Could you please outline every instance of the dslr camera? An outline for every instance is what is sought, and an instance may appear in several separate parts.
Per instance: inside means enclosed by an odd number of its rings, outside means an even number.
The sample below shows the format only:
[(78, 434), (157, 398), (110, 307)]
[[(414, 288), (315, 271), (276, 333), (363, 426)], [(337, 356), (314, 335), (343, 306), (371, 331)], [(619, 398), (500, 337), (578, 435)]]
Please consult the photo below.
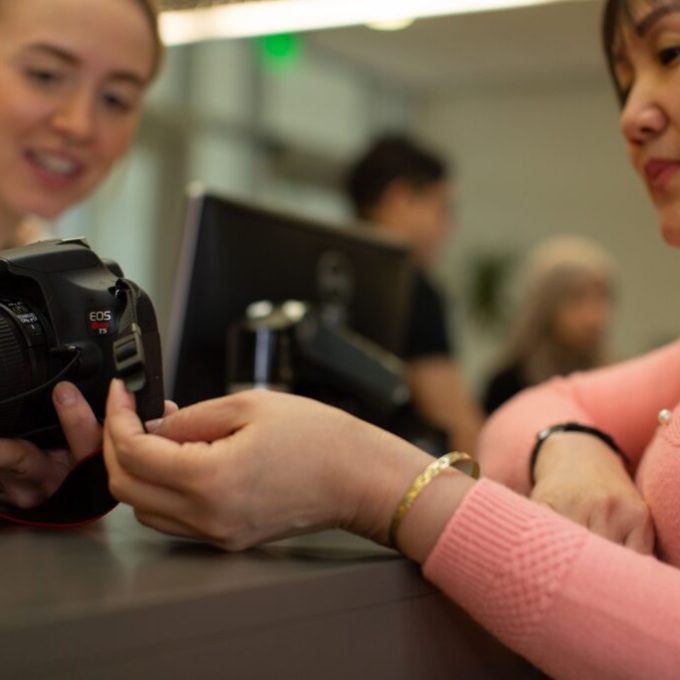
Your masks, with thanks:
[(52, 387), (61, 380), (71, 381), (79, 388), (99, 420), (103, 420), (109, 383), (114, 376), (123, 379), (129, 390), (135, 392), (138, 415), (144, 420), (162, 416), (164, 404), (160, 342), (154, 309), (148, 296), (134, 283), (125, 279), (117, 263), (101, 260), (83, 239), (42, 241), (25, 247), (0, 251), (0, 438), (26, 438), (44, 448), (63, 445), (64, 438), (51, 398)]

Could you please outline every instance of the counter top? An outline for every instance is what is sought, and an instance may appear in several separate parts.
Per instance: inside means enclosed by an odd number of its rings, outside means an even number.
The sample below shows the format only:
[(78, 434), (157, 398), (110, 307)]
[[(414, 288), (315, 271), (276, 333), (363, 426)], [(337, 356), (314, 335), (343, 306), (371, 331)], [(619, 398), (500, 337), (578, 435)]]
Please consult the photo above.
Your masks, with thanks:
[(526, 662), (509, 652), (422, 579), (419, 569), (392, 551), (337, 530), (277, 542), (238, 554), (227, 554), (204, 545), (165, 536), (137, 524), (129, 508), (121, 506), (103, 520), (83, 529), (54, 531), (7, 526), (0, 527), (0, 566), (5, 586), (0, 592), (0, 678), (213, 678), (418, 678), (473, 677), (459, 671), (481, 673), (474, 677), (540, 677)]

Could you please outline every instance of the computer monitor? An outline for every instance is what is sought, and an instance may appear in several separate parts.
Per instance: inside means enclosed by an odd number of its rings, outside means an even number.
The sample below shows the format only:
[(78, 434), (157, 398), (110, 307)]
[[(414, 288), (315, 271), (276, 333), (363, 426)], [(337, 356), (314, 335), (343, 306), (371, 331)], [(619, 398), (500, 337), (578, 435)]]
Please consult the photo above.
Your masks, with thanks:
[(170, 396), (182, 406), (226, 394), (226, 334), (230, 325), (244, 318), (247, 307), (254, 302), (266, 299), (275, 303), (293, 299), (318, 305), (326, 319), (334, 323), (346, 323), (349, 328), (395, 354), (402, 352), (408, 320), (413, 272), (410, 254), (405, 246), (391, 238), (362, 227), (340, 228), (209, 193), (195, 192), (189, 199), (169, 331), (166, 341), (166, 383)]

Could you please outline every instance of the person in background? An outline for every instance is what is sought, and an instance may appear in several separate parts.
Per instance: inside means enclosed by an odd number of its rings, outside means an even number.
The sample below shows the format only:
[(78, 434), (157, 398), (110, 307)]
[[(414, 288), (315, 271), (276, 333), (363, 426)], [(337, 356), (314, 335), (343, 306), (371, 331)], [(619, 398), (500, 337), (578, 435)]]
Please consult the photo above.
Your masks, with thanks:
[[(0, 248), (19, 246), (48, 236), (48, 222), (86, 198), (96, 189), (132, 144), (140, 117), (143, 96), (159, 67), (163, 54), (157, 26), (157, 9), (151, 0), (0, 0), (0, 209)], [(0, 439), (0, 504), (31, 508), (50, 496), (76, 463), (101, 446), (101, 428), (83, 397), (71, 383), (61, 383), (56, 386), (52, 396), (70, 447), (46, 453), (27, 441)]]
[[(480, 464), (512, 485), (514, 491), (486, 477), (477, 482), (452, 468), (462, 456), (448, 455), (437, 461), (410, 443), (331, 407), (295, 396), (268, 392), (246, 392), (193, 405), (151, 425), (146, 433), (134, 410), (134, 401), (119, 380), (112, 383), (105, 424), (104, 450), (113, 495), (132, 506), (141, 522), (167, 533), (206, 540), (227, 550), (239, 550), (273, 538), (335, 525), (393, 546), (422, 566), (426, 577), (507, 645), (554, 678), (677, 678), (680, 661), (680, 384), (680, 341), (639, 359), (567, 378), (558, 378), (515, 398), (493, 416), (480, 443)], [(621, 105), (620, 122), (632, 164), (649, 189), (666, 241), (680, 248), (680, 5), (662, 0), (607, 0), (604, 11), (604, 47)], [(565, 507), (547, 496), (540, 504), (524, 496), (552, 477), (557, 483), (552, 492), (572, 497)], [(655, 527), (659, 559), (654, 558)]]
[(453, 226), (453, 208), (454, 192), (445, 163), (433, 153), (406, 136), (393, 134), (380, 137), (357, 159), (347, 174), (346, 189), (357, 217), (377, 229), (403, 240), (411, 250), (417, 267), (414, 283), (404, 354), (407, 363), (408, 379), (416, 411), (420, 418), (445, 434), (444, 451), (446, 447), (474, 451), (483, 419), (481, 412), (465, 386), (456, 357), (455, 346), (447, 331), (447, 320), (441, 296), (426, 273), (436, 256), (444, 238)]
[(531, 251), (524, 269), (517, 303), (512, 319), (507, 344), (501, 355), (498, 369), (489, 380), (482, 401), (488, 415), (523, 389), (540, 383), (554, 376), (595, 368), (605, 363), (607, 338), (615, 295), (615, 268), (611, 257), (592, 240), (574, 236), (561, 236), (542, 242)]

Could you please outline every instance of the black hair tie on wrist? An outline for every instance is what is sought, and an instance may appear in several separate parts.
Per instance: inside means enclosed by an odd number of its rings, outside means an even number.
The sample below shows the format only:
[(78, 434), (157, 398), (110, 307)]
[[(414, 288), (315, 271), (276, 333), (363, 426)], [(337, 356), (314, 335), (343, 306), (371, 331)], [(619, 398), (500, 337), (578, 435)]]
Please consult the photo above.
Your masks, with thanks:
[(536, 438), (536, 442), (532, 450), (529, 465), (529, 472), (532, 485), (535, 484), (535, 467), (539, 454), (544, 442), (554, 433), (563, 432), (575, 432), (588, 434), (594, 436), (603, 442), (616, 454), (621, 458), (627, 469), (630, 469), (630, 462), (628, 458), (612, 436), (594, 427), (574, 422), (566, 422), (553, 425), (538, 432)]

